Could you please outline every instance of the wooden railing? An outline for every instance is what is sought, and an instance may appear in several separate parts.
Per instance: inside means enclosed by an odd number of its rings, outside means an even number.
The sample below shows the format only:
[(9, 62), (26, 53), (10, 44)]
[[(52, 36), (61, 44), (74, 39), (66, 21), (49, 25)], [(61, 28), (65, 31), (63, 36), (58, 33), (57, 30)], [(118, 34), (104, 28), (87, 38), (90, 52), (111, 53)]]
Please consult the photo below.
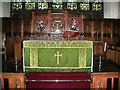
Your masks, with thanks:
[[(103, 90), (101, 89), (109, 90), (113, 89), (114, 90), (119, 90), (120, 86), (120, 72), (100, 72), (98, 73), (91, 73), (91, 80), (92, 84), (91, 85), (91, 89), (98, 89)], [(2, 82), (2, 89), (16, 89), (14, 88), (24, 89), (26, 88), (25, 81), (25, 73), (2, 73), (0, 78)]]
[(106, 60), (109, 60), (115, 63), (120, 65), (120, 47), (108, 45), (106, 55)]
[(10, 89), (25, 89), (26, 88), (25, 81), (25, 73), (0, 73), (1, 77), (0, 78), (2, 82), (2, 89), (7, 89), (5, 90)]
[(92, 73), (91, 76), (92, 80), (92, 84), (91, 88), (94, 90), (94, 89), (103, 90), (113, 90), (111, 89), (115, 90), (119, 90), (120, 88), (120, 72), (105, 72), (99, 73), (101, 72), (97, 73)]

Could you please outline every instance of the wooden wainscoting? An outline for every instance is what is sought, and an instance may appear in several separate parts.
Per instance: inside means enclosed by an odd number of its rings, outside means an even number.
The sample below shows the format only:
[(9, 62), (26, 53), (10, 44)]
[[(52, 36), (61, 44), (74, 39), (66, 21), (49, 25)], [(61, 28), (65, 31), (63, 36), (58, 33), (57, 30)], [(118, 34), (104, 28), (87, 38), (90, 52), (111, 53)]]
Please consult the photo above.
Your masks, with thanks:
[(92, 82), (92, 87), (91, 87), (93, 90), (96, 89), (96, 88), (102, 90), (100, 89), (104, 89), (107, 90), (105, 89), (109, 90), (113, 90), (111, 89), (115, 90), (119, 90), (120, 88), (120, 72), (100, 72), (102, 73), (98, 72), (100, 73), (93, 73), (91, 74)]
[(120, 47), (109, 45), (108, 44), (106, 55), (106, 60), (109, 60), (119, 65), (120, 65)]

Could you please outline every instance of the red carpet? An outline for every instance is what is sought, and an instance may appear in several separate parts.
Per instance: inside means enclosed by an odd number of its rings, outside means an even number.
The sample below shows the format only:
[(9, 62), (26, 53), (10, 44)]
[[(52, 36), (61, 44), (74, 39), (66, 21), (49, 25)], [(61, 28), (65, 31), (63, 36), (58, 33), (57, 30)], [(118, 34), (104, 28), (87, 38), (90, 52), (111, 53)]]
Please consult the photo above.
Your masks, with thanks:
[(88, 73), (84, 72), (31, 72), (27, 74), (27, 80), (28, 80), (26, 84), (27, 84), (27, 89), (32, 88), (79, 88), (86, 89), (90, 89), (90, 80), (89, 82), (90, 78), (90, 75)]

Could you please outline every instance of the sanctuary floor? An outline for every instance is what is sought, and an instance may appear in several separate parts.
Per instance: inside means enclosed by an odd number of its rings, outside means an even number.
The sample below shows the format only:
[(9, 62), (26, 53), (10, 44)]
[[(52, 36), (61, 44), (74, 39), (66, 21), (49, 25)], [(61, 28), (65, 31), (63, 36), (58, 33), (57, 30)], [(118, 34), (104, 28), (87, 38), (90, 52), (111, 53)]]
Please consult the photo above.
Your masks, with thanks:
[(110, 61), (104, 60), (102, 60), (101, 65), (101, 67), (99, 61), (100, 60), (95, 59), (97, 60), (94, 59), (94, 67), (93, 71), (96, 72), (120, 72), (120, 66)]
[[(106, 60), (102, 60), (101, 67), (100, 65), (99, 60), (94, 58), (93, 71), (94, 72), (120, 72), (120, 66), (117, 65), (112, 62)], [(5, 72), (16, 72), (16, 70), (15, 61), (11, 61), (9, 60), (7, 61), (3, 61), (2, 64), (2, 71)], [(22, 62), (20, 61), (19, 60), (17, 68), (17, 72), (22, 72), (23, 70)]]

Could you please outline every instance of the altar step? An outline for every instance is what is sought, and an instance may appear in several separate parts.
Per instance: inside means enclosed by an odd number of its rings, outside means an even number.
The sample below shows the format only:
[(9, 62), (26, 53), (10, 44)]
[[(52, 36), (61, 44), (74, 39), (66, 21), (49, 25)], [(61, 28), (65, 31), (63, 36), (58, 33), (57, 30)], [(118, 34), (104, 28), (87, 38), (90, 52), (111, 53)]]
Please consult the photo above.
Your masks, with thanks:
[(88, 73), (84, 72), (31, 72), (27, 74), (27, 79), (26, 86), (27, 84), (26, 88), (85, 88), (90, 89), (90, 75)]

